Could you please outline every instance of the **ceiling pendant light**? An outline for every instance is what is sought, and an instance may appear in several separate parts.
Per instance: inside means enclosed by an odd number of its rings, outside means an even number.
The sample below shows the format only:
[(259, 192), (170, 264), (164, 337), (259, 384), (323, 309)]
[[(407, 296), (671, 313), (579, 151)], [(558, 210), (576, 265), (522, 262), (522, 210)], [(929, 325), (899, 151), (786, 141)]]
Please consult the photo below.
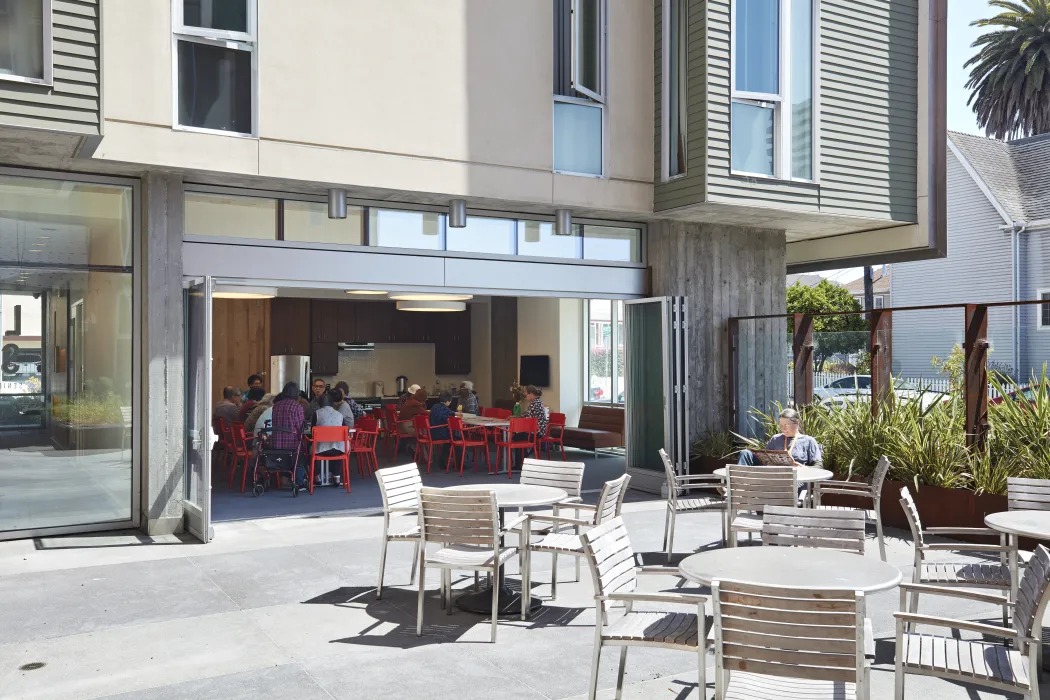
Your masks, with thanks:
[(334, 188), (328, 190), (328, 217), (331, 219), (347, 219), (347, 193), (345, 189), (338, 189)]
[(554, 234), (561, 236), (568, 236), (572, 235), (572, 213), (570, 209), (557, 209), (556, 213)]
[(212, 298), (223, 299), (236, 299), (245, 300), (268, 299), (276, 297), (278, 289), (265, 287), (231, 286), (216, 288), (212, 294)]
[(458, 302), (468, 301), (473, 299), (473, 295), (467, 294), (416, 293), (412, 292), (396, 293), (390, 293), (389, 298), (396, 301), (435, 301)]
[(385, 295), (388, 293), (386, 291), (378, 290), (347, 290), (345, 294), (352, 295), (368, 296), (373, 295)]
[(466, 202), (462, 199), (454, 199), (449, 202), (448, 225), (451, 228), (465, 228), (467, 224)]
[(457, 301), (398, 301), (396, 307), (398, 311), (419, 312), (460, 312), (466, 310), (466, 303)]

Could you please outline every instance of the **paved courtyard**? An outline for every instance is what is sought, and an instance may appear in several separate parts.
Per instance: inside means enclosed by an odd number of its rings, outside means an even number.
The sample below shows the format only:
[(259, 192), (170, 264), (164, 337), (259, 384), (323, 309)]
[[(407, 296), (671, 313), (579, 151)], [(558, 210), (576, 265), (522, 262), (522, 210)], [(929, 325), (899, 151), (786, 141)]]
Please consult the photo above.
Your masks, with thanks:
[[(182, 537), (148, 538), (137, 533), (51, 538), (0, 543), (0, 699), (88, 698), (225, 700), (259, 698), (307, 700), (367, 698), (558, 699), (586, 697), (595, 619), (587, 568), (580, 582), (559, 586), (559, 597), (533, 619), (500, 621), (498, 643), (489, 644), (489, 624), (484, 617), (457, 611), (449, 617), (438, 605), (436, 572), (428, 576), (425, 635), (415, 637), (415, 588), (408, 586), (411, 546), (392, 544), (387, 576), (389, 588), (381, 602), (374, 596), (382, 519), (367, 515), (325, 515), (219, 522), (213, 543), (204, 546)], [(628, 656), (625, 698), (699, 699), (694, 654), (633, 648)], [(897, 590), (871, 595), (867, 606), (878, 642), (871, 697), (893, 697), (893, 612), (899, 603)], [(636, 549), (648, 563), (659, 563), (664, 503), (633, 492), (622, 513)], [(907, 698), (972, 700), (1005, 696), (940, 680), (908, 676)], [(682, 554), (715, 545), (719, 535), (717, 515), (704, 514), (681, 517), (675, 546)], [(997, 621), (1000, 610), (963, 601), (923, 599), (920, 612)], [(890, 560), (910, 577), (911, 544), (891, 529), (888, 546)], [(602, 657), (599, 697), (612, 698), (616, 650)], [(549, 597), (550, 557), (535, 556), (536, 594)], [(675, 578), (644, 577), (645, 588), (674, 588)], [(559, 578), (572, 579), (573, 564), (566, 560)], [(867, 556), (877, 557), (877, 546), (870, 538)], [(714, 695), (711, 684), (702, 697)]]

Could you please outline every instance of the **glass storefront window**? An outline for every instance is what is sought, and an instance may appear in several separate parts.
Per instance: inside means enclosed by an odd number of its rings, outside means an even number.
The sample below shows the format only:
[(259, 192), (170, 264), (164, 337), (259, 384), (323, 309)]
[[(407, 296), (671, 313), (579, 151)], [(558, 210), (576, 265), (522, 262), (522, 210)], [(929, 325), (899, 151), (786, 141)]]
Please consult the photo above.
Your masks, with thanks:
[(363, 244), (363, 207), (347, 206), (347, 219), (329, 219), (327, 204), (323, 203), (285, 200), (284, 205), (284, 240), (289, 241), (358, 245)]
[(583, 259), (628, 262), (641, 262), (641, 229), (592, 225), (583, 225)]
[(524, 256), (571, 258), (579, 258), (579, 226), (573, 226), (573, 235), (555, 235), (553, 223), (534, 221), (520, 221), (518, 228), (518, 254)]
[(624, 353), (624, 303), (618, 300), (592, 299), (587, 301), (587, 372), (588, 384), (586, 401), (593, 403), (611, 403), (622, 404), (625, 390)]
[(273, 199), (235, 196), (196, 192), (185, 192), (185, 234), (191, 235), (276, 240), (277, 224), (277, 201)]
[(442, 250), (442, 241), (443, 215), (437, 213), (410, 211), (400, 211), (380, 209), (369, 209), (369, 219), (370, 245), (382, 247), (421, 249), (426, 250)]
[(131, 232), (132, 201), (130, 189), (89, 183), (0, 176), (0, 264), (5, 261), (35, 264), (130, 266), (132, 261)]
[[(17, 507), (0, 508), (0, 532), (5, 532), (131, 520), (133, 510), (132, 468), (133, 360), (136, 353), (133, 318), (133, 273), (79, 269), (69, 267), (21, 266), (6, 258), (0, 268), (0, 493), (17, 495)], [(116, 255), (124, 245), (96, 245), (96, 240), (108, 243), (125, 241), (130, 263), (131, 220), (131, 188), (97, 185), (73, 207), (66, 193), (78, 191), (82, 183), (12, 179), (3, 183), (5, 193), (18, 186), (36, 190), (29, 203), (46, 204), (46, 199), (36, 199), (44, 191), (52, 191), (51, 212), (66, 211), (65, 224), (80, 235), (56, 235), (48, 240), (47, 262), (61, 263), (64, 249), (72, 262)], [(4, 209), (0, 227), (20, 213)], [(21, 217), (33, 219), (34, 211), (22, 211)]]
[(513, 253), (513, 247), (516, 224), (514, 220), (499, 219), (473, 216), (468, 216), (466, 228), (447, 228), (446, 235), (447, 241), (446, 250), (508, 255)]

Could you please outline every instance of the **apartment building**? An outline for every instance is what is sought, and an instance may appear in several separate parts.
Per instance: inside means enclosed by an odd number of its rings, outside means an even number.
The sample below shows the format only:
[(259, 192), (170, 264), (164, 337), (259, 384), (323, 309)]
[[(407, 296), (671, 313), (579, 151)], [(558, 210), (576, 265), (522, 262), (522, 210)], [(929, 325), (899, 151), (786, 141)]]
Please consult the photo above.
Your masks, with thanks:
[[(413, 361), (427, 380), (473, 380), (483, 400), (499, 401), (529, 358), (548, 358), (546, 403), (572, 420), (592, 401), (626, 404), (629, 459), (640, 483), (660, 478), (654, 448), (673, 442), (678, 461), (689, 435), (725, 425), (726, 318), (783, 311), (786, 272), (941, 256), (944, 243), (944, 0), (404, 0), (395, 3), (358, 0), (18, 0), (0, 19), (0, 209), (0, 292), (40, 316), (40, 388), (0, 398), (0, 538), (129, 527), (160, 534), (185, 528), (208, 539), (210, 411), (218, 386), (245, 382), (244, 372), (266, 370), (271, 354), (310, 357), (314, 375), (333, 380), (355, 366), (354, 346), (427, 347)], [(776, 323), (741, 332), (755, 371), (743, 379), (755, 399), (783, 395), (785, 349)], [(407, 310), (459, 310), (462, 326), (405, 320)], [(599, 378), (591, 347), (600, 344), (610, 355)]]

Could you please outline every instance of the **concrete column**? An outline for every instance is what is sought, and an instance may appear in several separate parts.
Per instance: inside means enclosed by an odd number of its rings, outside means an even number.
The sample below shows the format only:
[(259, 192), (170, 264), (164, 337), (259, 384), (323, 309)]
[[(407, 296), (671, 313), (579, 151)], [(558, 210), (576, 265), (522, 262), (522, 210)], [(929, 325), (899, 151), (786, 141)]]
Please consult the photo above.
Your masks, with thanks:
[(690, 438), (694, 440), (711, 430), (743, 430), (748, 422), (747, 410), (753, 406), (768, 411), (773, 401), (787, 400), (788, 346), (786, 320), (741, 321), (739, 327), (739, 358), (736, 381), (739, 406), (737, 425), (729, 425), (729, 408), (726, 403), (729, 360), (726, 341), (729, 317), (786, 313), (786, 241), (783, 231), (735, 226), (672, 221), (651, 222), (648, 237), (648, 259), (651, 270), (651, 287), (653, 296), (683, 295), (687, 297), (690, 393)]
[(144, 421), (142, 459), (143, 464), (142, 525), (147, 534), (166, 534), (181, 531), (183, 522), (184, 468), (185, 431), (184, 426), (184, 329), (182, 283), (183, 193), (181, 176), (150, 172), (143, 178), (143, 237), (145, 244), (143, 289), (145, 294), (142, 349), (145, 369), (143, 391)]

